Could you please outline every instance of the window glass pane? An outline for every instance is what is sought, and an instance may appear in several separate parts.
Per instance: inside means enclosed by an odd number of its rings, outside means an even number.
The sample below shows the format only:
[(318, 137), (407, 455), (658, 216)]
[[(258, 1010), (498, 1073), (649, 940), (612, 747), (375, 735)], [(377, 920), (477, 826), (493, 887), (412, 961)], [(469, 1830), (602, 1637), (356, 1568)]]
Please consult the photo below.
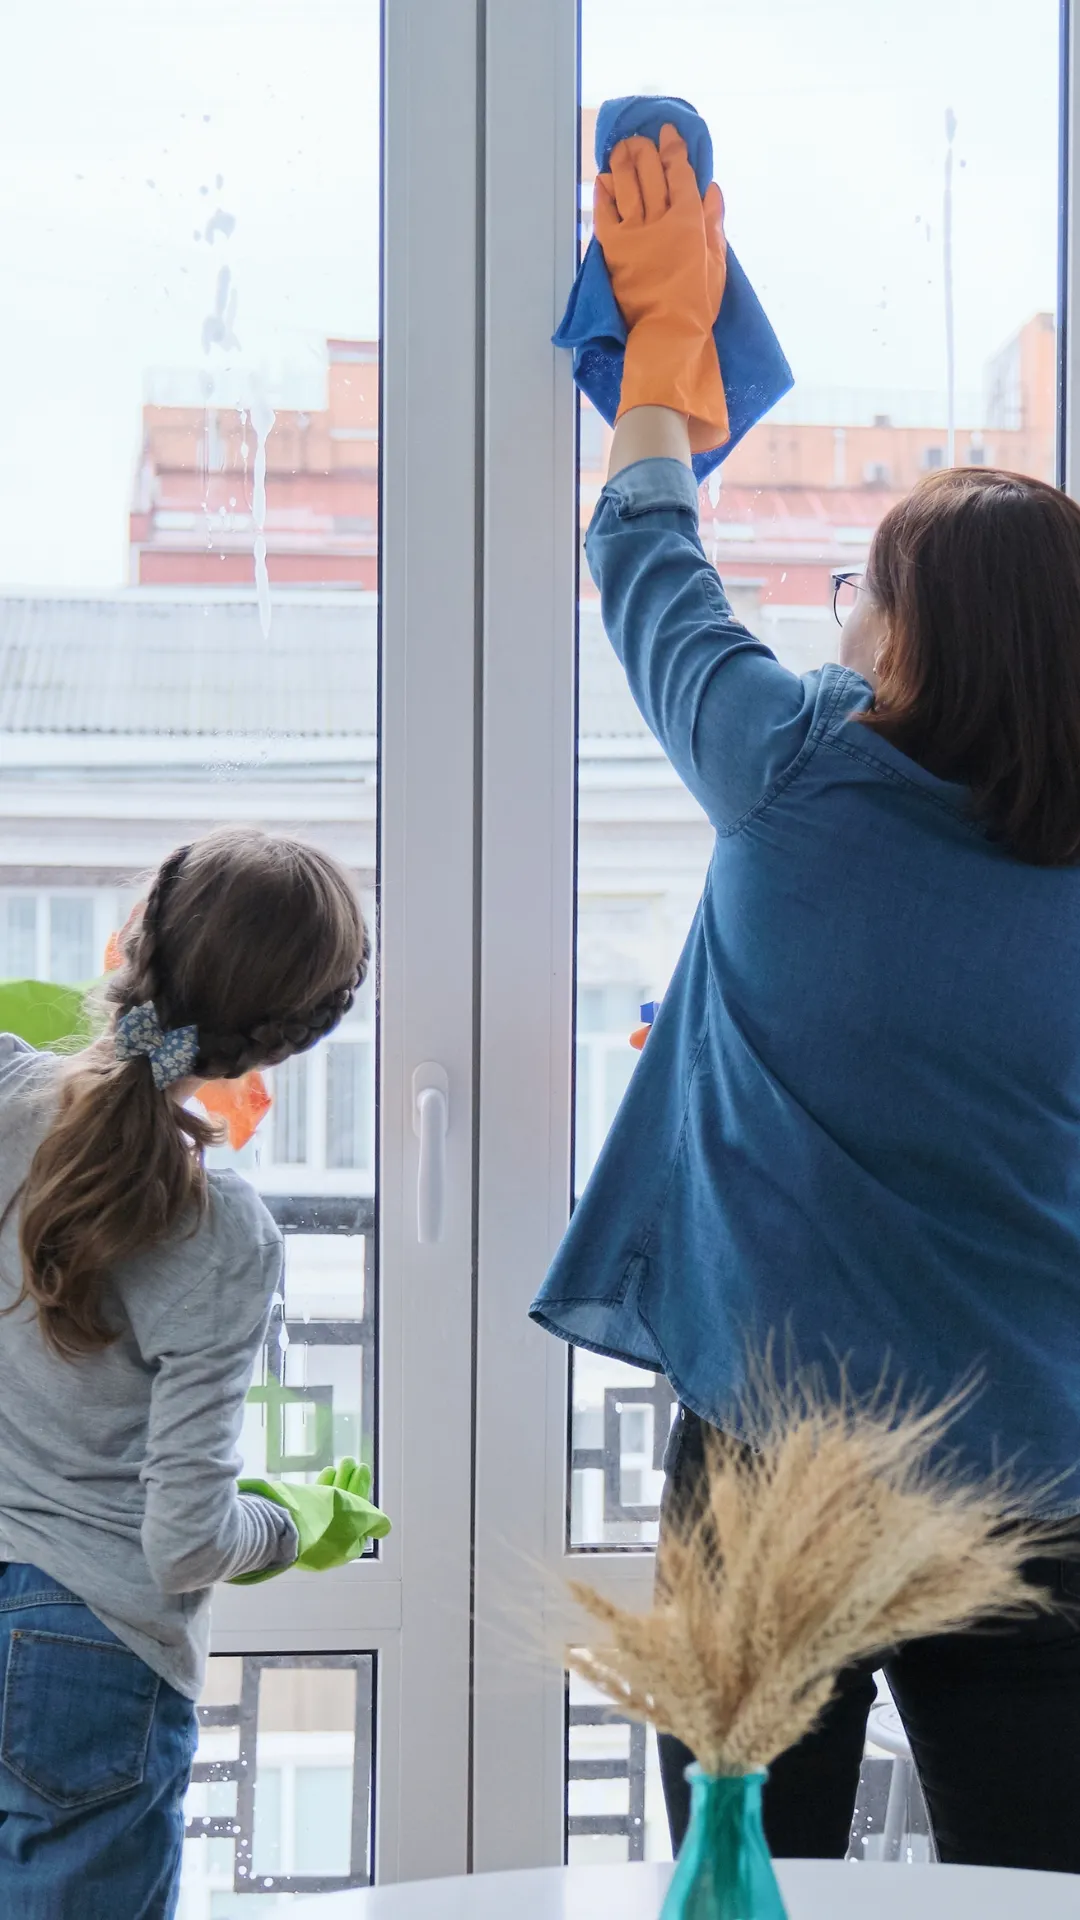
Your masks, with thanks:
[(37, 973), (37, 900), (32, 896), (7, 895), (0, 899), (0, 977), (11, 979), (34, 978)]
[(605, 1060), (605, 1089), (604, 1134), (613, 1121), (619, 1105), (630, 1079), (635, 1058), (625, 1042), (619, 1049), (608, 1049)]
[(357, 1168), (369, 1166), (372, 1158), (373, 1110), (370, 1081), (370, 1046), (362, 1041), (341, 1041), (329, 1043), (326, 1053), (326, 1163), (329, 1168)]
[(370, 1282), (374, 1212), (372, 1200), (284, 1199), (271, 1195), (267, 1202), (285, 1233), (285, 1264), (282, 1295), (272, 1311), (261, 1365), (248, 1396), (241, 1438), (245, 1474), (310, 1479), (344, 1454), (371, 1462), (375, 1444), (375, 1294)]
[(352, 1795), (352, 1766), (305, 1765), (297, 1768), (294, 1778), (296, 1847), (295, 1868), (298, 1873), (340, 1877), (347, 1874), (350, 1855)]
[[(874, 7), (834, 0), (807, 8), (788, 0), (738, 0), (721, 10), (703, 0), (676, 0), (661, 13), (645, 0), (581, 0), (583, 244), (589, 239), (595, 110), (607, 96), (663, 92), (689, 96), (711, 125), (729, 240), (764, 303), (796, 375), (795, 389), (734, 450), (701, 491), (701, 538), (739, 617), (798, 674), (837, 658), (830, 572), (861, 569), (878, 519), (921, 476), (956, 462), (1003, 467), (1055, 478), (1058, 71), (1058, 4), (1042, 0), (1021, 11), (1015, 0), (890, 0)], [(582, 561), (579, 605), (578, 1070), (575, 1187), (580, 1193), (629, 1075), (598, 982), (640, 980), (644, 998), (662, 998), (690, 923), (709, 861), (712, 832), (646, 732), (602, 628), (596, 590)], [(634, 1375), (580, 1353), (574, 1358), (571, 1533), (576, 1544), (647, 1544), (654, 1536), (658, 1460), (643, 1468), (616, 1408)], [(580, 513), (585, 526), (604, 482), (610, 434), (587, 405), (580, 414)], [(665, 1383), (641, 1376), (640, 1390), (670, 1399)]]
[(310, 1062), (306, 1055), (294, 1056), (274, 1069), (272, 1078), (274, 1102), (272, 1113), (273, 1160), (282, 1165), (303, 1165), (308, 1156), (308, 1083)]
[(53, 897), (49, 902), (49, 976), (52, 980), (67, 984), (89, 983), (100, 971), (102, 958), (94, 953), (94, 905), (91, 897), (75, 898)]
[[(620, 983), (590, 984), (579, 978), (577, 990), (575, 1165), (576, 1188), (579, 1192), (595, 1162), (638, 1058), (630, 1044), (631, 1035), (639, 1025), (643, 991), (639, 986)], [(612, 914), (611, 902), (603, 909), (606, 917)], [(602, 947), (597, 954), (597, 963), (601, 962)]]
[(332, 1894), (368, 1884), (371, 1870), (371, 1764), (373, 1748), (374, 1655), (348, 1655), (219, 1657), (211, 1660), (207, 1687), (199, 1709), (199, 1748), (187, 1801), (181, 1920), (250, 1913), (252, 1893), (262, 1895), (259, 1911), (290, 1907), (301, 1894)]
[(281, 1767), (260, 1766), (256, 1782), (252, 1857), (254, 1878), (258, 1879), (268, 1875), (277, 1875), (283, 1871), (283, 1778)]
[[(151, 9), (123, 0), (46, 0), (2, 14), (0, 64), (12, 81), (0, 129), (0, 175), (23, 186), (0, 197), (0, 252), (7, 265), (0, 342), (7, 369), (0, 471), (0, 804), (5, 892), (0, 898), (0, 970), (82, 983), (101, 974), (107, 935), (122, 925), (146, 875), (173, 849), (219, 823), (252, 823), (311, 840), (343, 861), (369, 903), (376, 891), (378, 613), (381, 6), (368, 0), (158, 0)], [(345, 1152), (326, 1154), (326, 1048), (265, 1077), (273, 1105), (250, 1141), (212, 1154), (262, 1191), (286, 1238), (286, 1273), (245, 1414), (245, 1468), (310, 1477), (338, 1450), (373, 1456), (375, 1355), (373, 1068)], [(181, 1920), (254, 1909), (251, 1846), (276, 1885), (259, 1889), (266, 1907), (295, 1896), (297, 1769), (319, 1768), (352, 1778), (349, 1850), (324, 1835), (330, 1890), (367, 1879), (369, 1761), (335, 1708), (303, 1706), (326, 1688), (370, 1700), (371, 1660), (321, 1674), (299, 1661), (295, 1708), (267, 1721), (257, 1669), (244, 1664), (253, 1695), (227, 1694), (240, 1719), (203, 1725), (200, 1759), (225, 1770), (195, 1783)], [(251, 1765), (264, 1779), (249, 1800), (235, 1768), (240, 1723)], [(374, 1054), (375, 1003), (366, 998), (365, 1042)]]
[(623, 1718), (609, 1703), (577, 1675), (568, 1676), (567, 1769), (567, 1855), (570, 1865), (596, 1865), (645, 1860), (670, 1860), (672, 1856), (658, 1763), (656, 1739), (651, 1729)]
[[(605, 1864), (637, 1860), (667, 1860), (672, 1857), (655, 1732), (650, 1728), (626, 1720), (578, 1676), (569, 1674), (567, 1716), (567, 1856), (571, 1865)], [(894, 1860), (925, 1865), (932, 1858), (926, 1806), (910, 1763), (874, 1743), (874, 1720), (862, 1766), (847, 1856), (850, 1861)], [(905, 1790), (902, 1818), (886, 1853), (885, 1823), (895, 1768), (901, 1768), (900, 1784)], [(878, 1676), (879, 1691), (886, 1692), (883, 1676)]]

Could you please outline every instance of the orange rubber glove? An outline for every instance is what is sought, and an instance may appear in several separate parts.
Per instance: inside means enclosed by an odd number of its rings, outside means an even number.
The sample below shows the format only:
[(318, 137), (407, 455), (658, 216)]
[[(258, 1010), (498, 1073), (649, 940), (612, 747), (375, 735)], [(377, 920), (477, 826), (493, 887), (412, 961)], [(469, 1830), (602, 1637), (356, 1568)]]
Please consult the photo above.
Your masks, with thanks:
[(639, 135), (618, 143), (611, 156), (611, 173), (596, 176), (593, 225), (628, 332), (619, 414), (641, 405), (665, 406), (688, 417), (692, 451), (707, 451), (724, 443), (729, 435), (727, 406), (713, 333), (724, 290), (726, 266), (722, 194), (713, 182), (702, 200), (683, 139), (672, 125), (662, 128), (659, 146)]

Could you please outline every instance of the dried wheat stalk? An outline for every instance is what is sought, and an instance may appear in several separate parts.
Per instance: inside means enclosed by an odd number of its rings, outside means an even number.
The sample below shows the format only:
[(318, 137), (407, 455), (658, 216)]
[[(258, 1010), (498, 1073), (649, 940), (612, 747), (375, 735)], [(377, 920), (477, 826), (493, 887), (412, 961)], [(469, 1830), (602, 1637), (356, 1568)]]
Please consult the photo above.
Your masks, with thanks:
[(571, 1586), (572, 1597), (605, 1631), (601, 1646), (567, 1651), (568, 1664), (628, 1714), (679, 1736), (709, 1774), (743, 1774), (765, 1766), (812, 1728), (831, 1696), (839, 1670), (913, 1638), (967, 1627), (991, 1614), (1015, 1617), (1049, 1602), (1022, 1579), (1021, 1562), (1048, 1548), (1048, 1528), (1020, 1514), (1004, 1480), (981, 1487), (959, 1479), (940, 1458), (942, 1438), (971, 1394), (964, 1388), (940, 1409), (900, 1412), (899, 1398), (830, 1402), (804, 1377), (780, 1389), (767, 1360), (755, 1368), (744, 1418), (759, 1450), (752, 1454), (717, 1440), (710, 1447), (702, 1502), (666, 1535), (652, 1611), (627, 1613), (579, 1582)]

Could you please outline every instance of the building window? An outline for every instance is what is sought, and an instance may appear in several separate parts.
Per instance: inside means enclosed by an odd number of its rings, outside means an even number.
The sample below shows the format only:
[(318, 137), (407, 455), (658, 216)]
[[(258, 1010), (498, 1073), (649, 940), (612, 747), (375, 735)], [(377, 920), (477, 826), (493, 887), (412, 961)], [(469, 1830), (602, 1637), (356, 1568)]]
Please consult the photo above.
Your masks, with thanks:
[(283, 1165), (303, 1165), (308, 1158), (308, 1076), (309, 1062), (306, 1056), (298, 1054), (275, 1068), (273, 1079), (273, 1109), (272, 1151), (274, 1162)]
[(577, 1007), (575, 1135), (575, 1187), (580, 1191), (598, 1156), (627, 1087), (638, 1056), (630, 1046), (630, 1036), (640, 1020), (640, 1005), (645, 996), (639, 988), (619, 984), (579, 987)]
[(923, 461), (924, 467), (928, 470), (934, 470), (942, 468), (945, 463), (945, 451), (943, 447), (935, 445), (924, 448)]
[(868, 462), (864, 468), (864, 480), (866, 485), (872, 487), (883, 487), (889, 485), (890, 475), (890, 470), (887, 464), (879, 462)]
[(55, 982), (71, 985), (88, 984), (101, 970), (94, 949), (94, 903), (91, 897), (58, 897), (49, 900), (49, 978)]
[(326, 1076), (326, 1166), (335, 1169), (357, 1169), (371, 1165), (371, 1105), (368, 1096), (369, 1045), (363, 1042), (341, 1040), (327, 1043), (325, 1054)]
[(31, 895), (12, 895), (4, 899), (0, 908), (0, 973), (4, 978), (13, 980), (35, 977), (37, 972), (37, 899)]

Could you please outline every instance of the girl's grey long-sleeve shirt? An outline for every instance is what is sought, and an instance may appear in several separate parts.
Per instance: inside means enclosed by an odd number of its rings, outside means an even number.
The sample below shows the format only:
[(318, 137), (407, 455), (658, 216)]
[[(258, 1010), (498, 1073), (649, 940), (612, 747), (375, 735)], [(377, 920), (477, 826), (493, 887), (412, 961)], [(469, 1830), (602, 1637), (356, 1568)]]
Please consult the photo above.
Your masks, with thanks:
[[(32, 1563), (68, 1588), (159, 1675), (190, 1699), (201, 1691), (208, 1649), (210, 1587), (236, 1574), (292, 1564), (299, 1542), (289, 1515), (272, 1502), (236, 1492), (243, 1406), (282, 1271), (282, 1237), (258, 1195), (233, 1173), (211, 1172), (208, 1205), (194, 1232), (183, 1232), (118, 1268), (109, 1283), (110, 1310), (121, 1335), (103, 1351), (69, 1362), (47, 1348), (30, 1304), (0, 1316), (0, 1560)], [(11, 1306), (20, 1292), (19, 1193), (55, 1109), (61, 1065), (10, 1036), (0, 1036), (0, 1213), (7, 1209), (0, 1237), (0, 1308)]]

